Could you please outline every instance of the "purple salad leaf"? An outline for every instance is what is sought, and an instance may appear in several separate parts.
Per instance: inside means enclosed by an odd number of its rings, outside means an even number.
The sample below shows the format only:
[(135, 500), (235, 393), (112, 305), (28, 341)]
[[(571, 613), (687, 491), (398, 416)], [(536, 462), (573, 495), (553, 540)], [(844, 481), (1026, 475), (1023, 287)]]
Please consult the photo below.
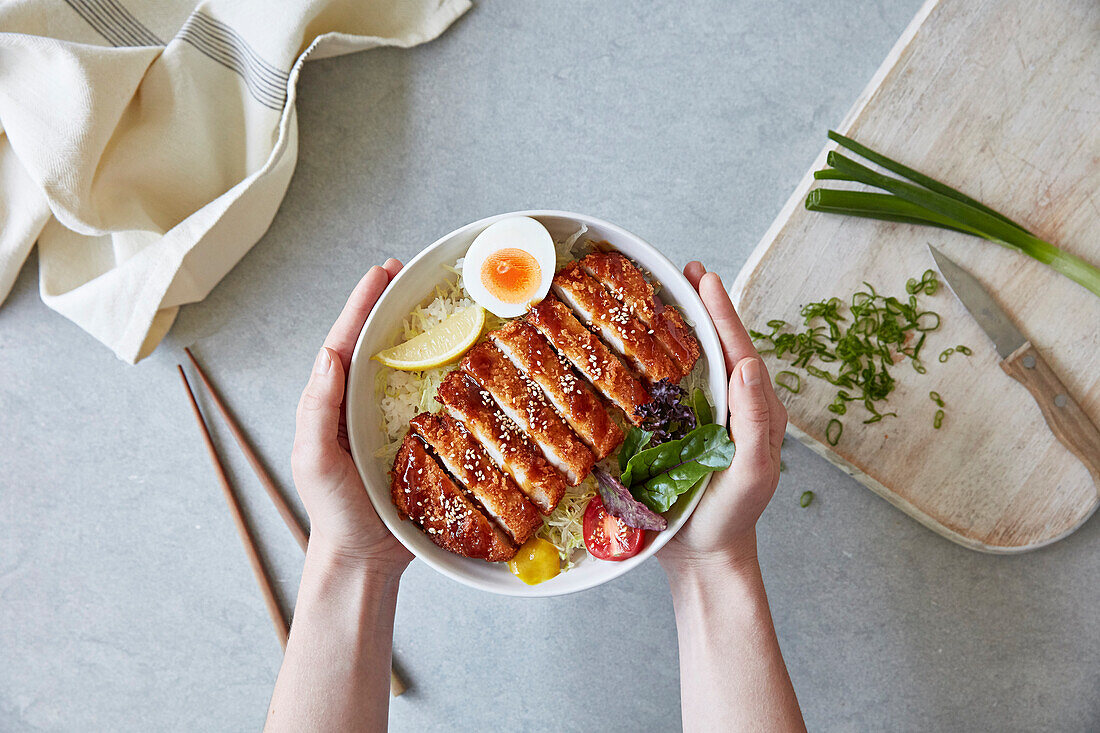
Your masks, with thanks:
[(655, 383), (650, 390), (652, 400), (636, 409), (635, 414), (642, 419), (642, 428), (652, 434), (649, 444), (654, 445), (681, 438), (697, 426), (696, 414), (688, 403), (686, 391), (666, 378)]
[(667, 520), (634, 498), (629, 489), (614, 476), (599, 466), (595, 466), (592, 471), (597, 480), (599, 494), (607, 511), (628, 526), (639, 529), (661, 531), (667, 528)]

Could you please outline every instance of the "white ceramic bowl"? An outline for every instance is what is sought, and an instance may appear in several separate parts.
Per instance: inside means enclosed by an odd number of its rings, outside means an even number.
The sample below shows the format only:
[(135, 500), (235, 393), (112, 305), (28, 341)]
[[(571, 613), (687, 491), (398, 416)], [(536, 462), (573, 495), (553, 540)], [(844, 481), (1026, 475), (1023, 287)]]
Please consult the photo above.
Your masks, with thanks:
[(589, 227), (584, 239), (603, 240), (653, 274), (662, 285), (661, 296), (665, 303), (678, 305), (694, 328), (702, 350), (704, 375), (719, 417), (727, 413), (727, 387), (724, 361), (717, 335), (700, 299), (679, 269), (648, 242), (614, 225), (585, 215), (561, 211), (541, 210), (502, 214), (473, 222), (437, 240), (408, 262), (375, 306), (356, 344), (349, 373), (347, 420), (351, 451), (373, 504), (388, 529), (414, 554), (438, 572), (469, 586), (503, 595), (538, 597), (561, 595), (587, 589), (622, 575), (654, 554), (682, 527), (698, 503), (709, 479), (689, 498), (682, 499), (666, 515), (670, 526), (662, 533), (647, 532), (646, 544), (636, 556), (621, 562), (602, 561), (586, 556), (567, 572), (541, 584), (530, 587), (511, 574), (504, 563), (490, 563), (461, 557), (440, 549), (410, 521), (400, 519), (390, 498), (389, 467), (373, 456), (385, 441), (380, 429), (380, 409), (374, 392), (375, 376), (382, 367), (369, 357), (391, 344), (397, 326), (416, 306), (431, 301), (433, 288), (447, 275), (441, 265), (450, 265), (463, 256), (474, 238), (487, 226), (502, 218), (520, 215), (531, 216), (544, 224), (558, 242), (584, 226)]

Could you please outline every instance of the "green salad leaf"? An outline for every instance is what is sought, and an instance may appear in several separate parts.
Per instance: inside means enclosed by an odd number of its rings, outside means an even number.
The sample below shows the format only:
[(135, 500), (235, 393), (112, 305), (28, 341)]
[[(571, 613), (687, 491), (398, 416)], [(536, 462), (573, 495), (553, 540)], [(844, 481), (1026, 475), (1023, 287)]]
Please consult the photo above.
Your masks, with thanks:
[(734, 456), (735, 448), (724, 425), (712, 423), (695, 428), (680, 439), (672, 440), (638, 452), (629, 459), (621, 477), (622, 483), (629, 487), (635, 498), (657, 512), (667, 511), (681, 495), (689, 490), (708, 473), (728, 468)]
[(625, 471), (629, 460), (636, 454), (647, 446), (652, 438), (653, 433), (638, 427), (632, 427), (627, 433), (620, 448), (618, 455), (619, 468), (620, 472)]
[(704, 392), (701, 388), (695, 388), (691, 397), (691, 406), (696, 418), (696, 427), (714, 423), (713, 409)]

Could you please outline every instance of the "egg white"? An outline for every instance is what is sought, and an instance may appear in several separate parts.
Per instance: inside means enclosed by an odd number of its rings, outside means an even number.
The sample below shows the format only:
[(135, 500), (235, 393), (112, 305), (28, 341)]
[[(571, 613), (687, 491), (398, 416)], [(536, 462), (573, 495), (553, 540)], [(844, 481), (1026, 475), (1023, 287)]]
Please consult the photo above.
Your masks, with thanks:
[[(509, 318), (520, 316), (545, 297), (551, 285), (556, 261), (556, 253), (552, 237), (546, 228), (539, 222), (529, 217), (518, 216), (501, 220), (487, 227), (473, 241), (464, 258), (462, 267), (464, 287), (474, 301), (498, 317)], [(522, 303), (507, 303), (492, 295), (483, 283), (481, 273), (484, 263), (493, 253), (506, 248), (520, 249), (530, 254), (538, 264), (540, 278), (538, 287), (528, 300)]]

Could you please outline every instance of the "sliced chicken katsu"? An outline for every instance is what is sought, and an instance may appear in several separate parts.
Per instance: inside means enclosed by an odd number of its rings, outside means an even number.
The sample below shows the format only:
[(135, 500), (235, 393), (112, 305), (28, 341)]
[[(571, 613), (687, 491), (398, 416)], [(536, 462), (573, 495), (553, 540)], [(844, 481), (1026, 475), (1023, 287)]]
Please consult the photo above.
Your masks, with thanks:
[(460, 363), (460, 367), (489, 393), (503, 412), (524, 431), (540, 449), (548, 461), (564, 475), (568, 484), (577, 485), (588, 475), (595, 460), (593, 454), (549, 403), (538, 386), (524, 377), (508, 359), (491, 343), (483, 342), (469, 351)]
[(490, 517), (508, 533), (517, 545), (522, 545), (543, 522), (538, 511), (508, 476), (502, 473), (463, 424), (446, 414), (420, 413), (410, 420), (411, 427), (435, 453), (446, 470), (463, 484)]
[(512, 559), (518, 550), (506, 534), (485, 517), (426, 450), (418, 438), (409, 432), (398, 452), (391, 473), (391, 497), (402, 518), (409, 518), (426, 532), (431, 540), (441, 548), (463, 556), (495, 562)]
[(527, 319), (542, 335), (606, 397), (623, 411), (629, 420), (636, 425), (641, 425), (641, 418), (636, 415), (636, 409), (652, 400), (651, 396), (645, 387), (599, 339), (582, 325), (568, 307), (554, 297), (547, 297), (528, 313)]
[(700, 355), (700, 346), (680, 313), (674, 308), (665, 306), (656, 295), (653, 286), (630, 260), (617, 252), (597, 252), (588, 255), (580, 261), (581, 267), (597, 280), (643, 324), (650, 330), (658, 342), (669, 355), (682, 375), (690, 373)]
[(648, 328), (637, 319), (596, 280), (584, 271), (576, 261), (561, 269), (552, 279), (552, 287), (559, 298), (571, 307), (587, 323), (598, 329), (604, 340), (624, 357), (641, 375), (652, 383), (666, 378), (675, 383), (680, 380), (681, 375), (669, 356), (650, 332)]
[(623, 433), (596, 395), (557, 354), (554, 349), (531, 324), (516, 320), (489, 334), (496, 347), (521, 371), (541, 388), (548, 400), (592, 451), (598, 461), (611, 453), (623, 440)]
[(522, 431), (497, 408), (491, 396), (461, 370), (454, 370), (444, 378), (437, 392), (437, 397), (451, 417), (463, 423), (467, 429), (480, 443), (493, 460), (507, 472), (519, 487), (543, 514), (551, 513), (567, 490), (561, 474), (553, 468), (539, 450), (523, 435)]

